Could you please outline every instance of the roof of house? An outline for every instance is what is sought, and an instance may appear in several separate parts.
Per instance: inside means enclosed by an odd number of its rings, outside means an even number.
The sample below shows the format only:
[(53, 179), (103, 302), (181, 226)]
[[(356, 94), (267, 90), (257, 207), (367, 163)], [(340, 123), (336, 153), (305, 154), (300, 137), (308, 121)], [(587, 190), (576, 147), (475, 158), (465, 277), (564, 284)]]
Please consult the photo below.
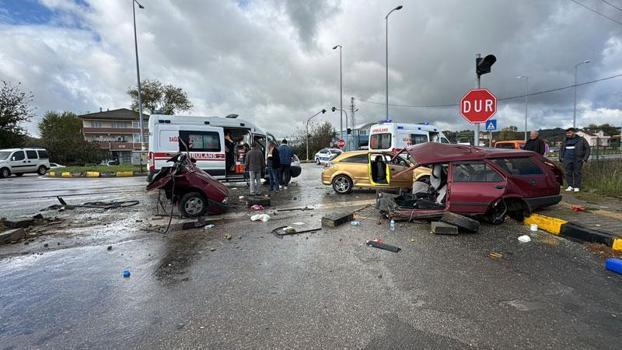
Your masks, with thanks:
[[(78, 116), (83, 119), (118, 120), (139, 120), (138, 112), (132, 110), (127, 108), (119, 108), (121, 109), (110, 110), (80, 115)], [(149, 120), (149, 115), (143, 112), (143, 120)]]

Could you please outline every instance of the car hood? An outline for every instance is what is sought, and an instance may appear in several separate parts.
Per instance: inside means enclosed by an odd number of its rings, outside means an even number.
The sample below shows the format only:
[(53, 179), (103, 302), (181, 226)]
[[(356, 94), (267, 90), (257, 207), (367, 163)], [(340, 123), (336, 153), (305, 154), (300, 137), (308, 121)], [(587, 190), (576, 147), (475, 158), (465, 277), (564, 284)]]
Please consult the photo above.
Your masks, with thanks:
[(478, 160), (490, 158), (509, 156), (515, 157), (520, 156), (530, 156), (532, 153), (528, 151), (507, 149), (499, 149), (479, 147), (466, 145), (448, 144), (444, 144), (433, 142), (428, 142), (411, 146), (405, 149), (414, 161), (419, 165), (438, 163), (445, 163), (454, 161), (469, 160)]

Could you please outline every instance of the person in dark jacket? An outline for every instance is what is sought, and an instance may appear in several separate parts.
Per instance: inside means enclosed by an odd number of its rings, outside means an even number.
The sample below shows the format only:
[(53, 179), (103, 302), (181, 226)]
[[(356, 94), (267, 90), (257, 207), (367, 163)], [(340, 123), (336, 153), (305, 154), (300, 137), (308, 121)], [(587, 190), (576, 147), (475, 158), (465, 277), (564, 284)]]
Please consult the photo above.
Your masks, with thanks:
[(546, 149), (545, 143), (539, 136), (539, 132), (534, 130), (530, 132), (530, 139), (525, 143), (524, 150), (532, 151), (541, 154), (539, 155), (544, 155), (545, 153), (545, 147)]
[(225, 134), (225, 143), (226, 173), (234, 173), (235, 171), (234, 167), (235, 165), (235, 143), (232, 139), (230, 131)]
[(288, 144), (287, 140), (285, 138), (279, 148), (280, 161), (281, 175), (281, 184), (284, 189), (286, 189), (291, 179), (290, 167), (291, 167), (292, 160), (295, 154), (292, 148)]
[(246, 154), (245, 163), (245, 167), (248, 171), (250, 180), (250, 195), (259, 195), (261, 192), (261, 180), (262, 174), (265, 168), (264, 154), (261, 149), (255, 141), (250, 151)]
[(560, 149), (559, 160), (564, 163), (566, 180), (568, 184), (567, 192), (573, 191), (578, 192), (580, 191), (582, 176), (581, 172), (583, 164), (588, 160), (591, 152), (588, 142), (582, 137), (576, 134), (576, 129), (572, 128), (566, 129), (566, 137), (562, 144)]
[(267, 169), (269, 177), (270, 185), (270, 191), (278, 192), (280, 184), (280, 158), (279, 151), (277, 146), (274, 142), (270, 142), (268, 150)]

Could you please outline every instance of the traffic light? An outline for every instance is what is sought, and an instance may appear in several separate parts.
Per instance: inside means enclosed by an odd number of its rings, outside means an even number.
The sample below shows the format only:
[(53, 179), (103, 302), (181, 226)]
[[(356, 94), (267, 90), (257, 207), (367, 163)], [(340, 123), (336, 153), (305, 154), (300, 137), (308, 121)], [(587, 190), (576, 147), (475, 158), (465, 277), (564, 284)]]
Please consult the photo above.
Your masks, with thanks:
[(352, 129), (351, 128), (347, 128), (347, 133), (349, 136), (352, 132)]
[(487, 56), (483, 58), (480, 57), (476, 57), (476, 72), (478, 76), (492, 72), (491, 71), (491, 67), (496, 61), (496, 57), (493, 55), (487, 55)]
[(326, 109), (322, 109), (321, 112), (323, 114), (325, 114), (326, 113)]

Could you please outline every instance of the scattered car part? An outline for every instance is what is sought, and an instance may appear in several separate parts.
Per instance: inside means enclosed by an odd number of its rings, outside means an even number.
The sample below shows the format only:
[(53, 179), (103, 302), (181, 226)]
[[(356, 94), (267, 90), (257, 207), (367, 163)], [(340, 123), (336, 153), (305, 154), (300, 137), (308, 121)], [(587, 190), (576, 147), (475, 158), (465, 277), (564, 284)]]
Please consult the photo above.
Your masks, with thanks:
[(271, 231), (276, 236), (280, 238), (282, 238), (282, 236), (298, 234), (314, 232), (320, 231), (323, 228), (314, 228), (305, 230), (301, 230), (299, 231), (294, 228), (290, 226), (281, 226), (276, 228)]
[(445, 212), (441, 218), (440, 221), (456, 226), (466, 231), (472, 232), (476, 232), (479, 230), (480, 224), (478, 221), (455, 213), (449, 212)]
[(354, 218), (354, 214), (355, 213), (352, 212), (348, 213), (335, 213), (329, 214), (325, 216), (321, 219), (322, 226), (326, 226), (334, 228), (343, 224), (352, 221)]
[(386, 244), (381, 240), (379, 239), (375, 239), (377, 240), (368, 240), (366, 241), (366, 245), (377, 248), (390, 251), (395, 253), (400, 252), (401, 248), (392, 245)]
[(62, 197), (56, 196), (61, 205), (53, 205), (47, 208), (47, 210), (67, 209), (71, 210), (77, 208), (91, 208), (102, 209), (109, 210), (107, 209), (126, 208), (140, 204), (138, 200), (118, 201), (103, 201), (87, 202), (80, 204), (70, 204), (66, 203)]
[(435, 221), (431, 223), (431, 229), (432, 233), (442, 235), (457, 235), (459, 234), (459, 230), (457, 226), (443, 222), (439, 221)]

